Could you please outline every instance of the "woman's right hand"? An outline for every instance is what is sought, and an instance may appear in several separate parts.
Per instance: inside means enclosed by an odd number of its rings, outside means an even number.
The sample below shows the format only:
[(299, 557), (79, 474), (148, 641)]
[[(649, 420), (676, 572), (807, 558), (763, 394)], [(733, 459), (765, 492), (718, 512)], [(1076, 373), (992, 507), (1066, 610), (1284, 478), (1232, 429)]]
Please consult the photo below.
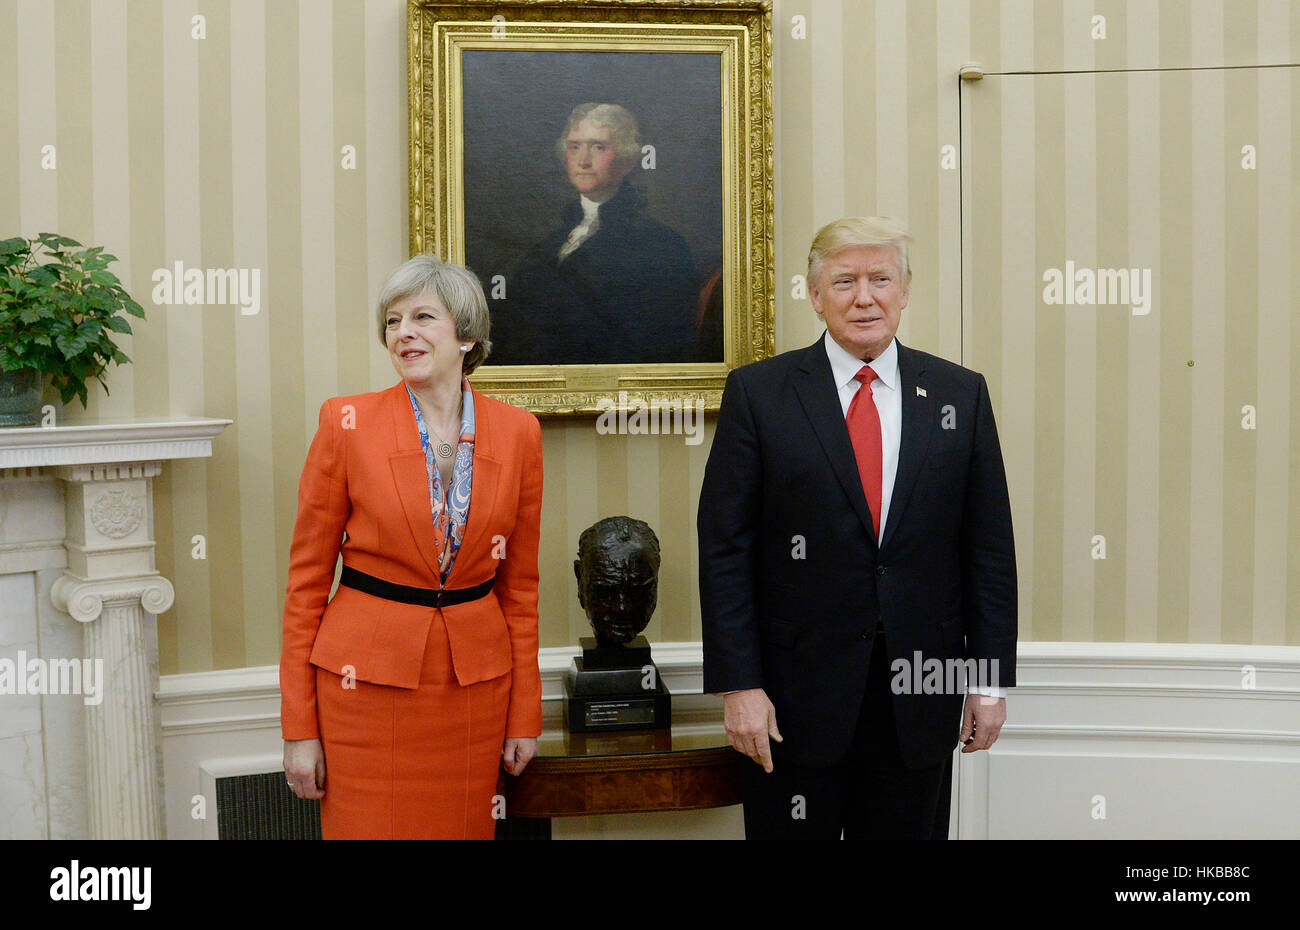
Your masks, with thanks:
[(284, 769), (292, 791), (299, 797), (310, 799), (319, 799), (324, 796), (325, 774), (325, 762), (322, 744), (318, 738), (304, 740), (284, 741)]

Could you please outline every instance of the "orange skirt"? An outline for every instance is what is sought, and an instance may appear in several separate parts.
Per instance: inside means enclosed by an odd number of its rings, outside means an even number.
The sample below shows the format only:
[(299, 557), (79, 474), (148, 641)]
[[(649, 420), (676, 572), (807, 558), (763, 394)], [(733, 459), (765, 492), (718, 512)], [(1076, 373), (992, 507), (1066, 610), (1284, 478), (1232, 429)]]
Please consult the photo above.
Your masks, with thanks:
[(494, 835), (497, 787), (505, 735), (511, 674), (463, 687), (456, 681), (446, 631), (439, 611), (431, 624), (418, 688), (406, 689), (355, 681), (346, 688), (342, 677), (318, 667), (316, 671), (318, 717), (325, 764), (325, 787), (320, 809), (324, 839), (492, 839)]

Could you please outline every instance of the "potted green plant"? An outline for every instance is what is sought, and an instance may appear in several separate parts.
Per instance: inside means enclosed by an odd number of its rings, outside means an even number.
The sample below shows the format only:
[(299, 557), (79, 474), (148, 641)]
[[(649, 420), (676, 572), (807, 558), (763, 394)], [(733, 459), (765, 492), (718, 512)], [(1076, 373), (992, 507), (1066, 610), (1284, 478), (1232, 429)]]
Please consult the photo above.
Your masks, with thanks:
[(87, 380), (95, 378), (109, 391), (102, 377), (109, 364), (131, 361), (111, 339), (110, 332), (132, 333), (124, 313), (144, 319), (144, 309), (132, 299), (108, 267), (117, 257), (103, 253), (103, 247), (86, 247), (65, 236), (43, 232), (33, 239), (19, 237), (0, 241), (0, 425), (27, 425), (38, 420), (44, 377), (48, 375), (66, 405), (76, 396), (85, 407), (87, 399)]

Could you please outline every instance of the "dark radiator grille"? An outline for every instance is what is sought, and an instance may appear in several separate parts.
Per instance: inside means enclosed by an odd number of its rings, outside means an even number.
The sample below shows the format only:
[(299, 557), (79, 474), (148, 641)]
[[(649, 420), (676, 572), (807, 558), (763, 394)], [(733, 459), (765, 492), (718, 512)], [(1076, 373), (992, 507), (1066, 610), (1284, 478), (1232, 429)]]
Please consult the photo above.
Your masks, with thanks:
[(274, 772), (216, 779), (217, 809), (219, 839), (321, 839), (319, 801), (298, 798), (290, 792), (284, 772)]

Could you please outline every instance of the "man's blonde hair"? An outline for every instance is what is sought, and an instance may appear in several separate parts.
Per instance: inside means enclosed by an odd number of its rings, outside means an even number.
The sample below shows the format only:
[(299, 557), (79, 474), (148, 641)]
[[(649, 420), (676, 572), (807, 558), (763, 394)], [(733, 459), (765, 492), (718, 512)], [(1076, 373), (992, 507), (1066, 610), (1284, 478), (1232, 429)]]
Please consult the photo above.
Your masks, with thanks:
[(818, 281), (824, 260), (842, 249), (853, 246), (874, 245), (890, 246), (895, 250), (902, 289), (906, 291), (910, 287), (911, 273), (908, 255), (909, 244), (912, 238), (901, 223), (890, 217), (848, 217), (836, 220), (822, 227), (815, 236), (808, 257), (808, 280), (810, 287)]

